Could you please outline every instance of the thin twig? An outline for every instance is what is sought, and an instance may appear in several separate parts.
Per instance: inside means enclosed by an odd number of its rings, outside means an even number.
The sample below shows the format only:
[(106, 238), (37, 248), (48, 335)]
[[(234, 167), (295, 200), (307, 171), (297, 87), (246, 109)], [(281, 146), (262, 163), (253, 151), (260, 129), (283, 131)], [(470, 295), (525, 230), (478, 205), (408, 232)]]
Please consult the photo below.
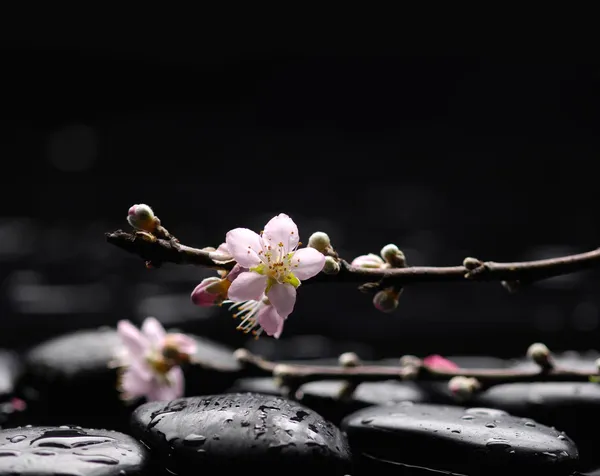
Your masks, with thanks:
[(234, 355), (244, 366), (258, 375), (275, 377), (287, 384), (298, 386), (312, 381), (337, 380), (358, 383), (391, 380), (402, 380), (410, 376), (410, 380), (427, 381), (448, 381), (453, 377), (460, 376), (476, 378), (483, 388), (505, 383), (528, 382), (586, 382), (598, 374), (587, 371), (562, 367), (556, 367), (546, 370), (541, 368), (530, 370), (508, 369), (471, 369), (461, 368), (454, 370), (440, 370), (421, 365), (415, 375), (413, 368), (375, 365), (359, 365), (355, 367), (329, 366), (302, 364), (280, 364), (266, 360), (253, 354), (246, 349), (238, 349)]
[[(340, 272), (334, 275), (320, 274), (302, 283), (369, 283), (374, 282), (379, 283), (366, 291), (373, 291), (393, 285), (402, 286), (427, 282), (506, 281), (514, 287), (514, 283), (526, 284), (540, 280), (589, 269), (600, 265), (600, 248), (593, 251), (573, 255), (542, 260), (510, 263), (482, 262), (473, 269), (469, 269), (464, 266), (442, 267), (413, 267), (382, 269), (370, 269), (353, 267), (346, 261), (340, 259)], [(218, 269), (229, 270), (235, 265), (234, 260), (224, 264), (217, 263), (210, 258), (209, 252), (183, 245), (177, 241), (157, 238), (147, 233), (139, 232), (130, 233), (120, 230), (105, 234), (108, 242), (126, 251), (137, 255), (156, 266), (166, 263), (188, 264)]]

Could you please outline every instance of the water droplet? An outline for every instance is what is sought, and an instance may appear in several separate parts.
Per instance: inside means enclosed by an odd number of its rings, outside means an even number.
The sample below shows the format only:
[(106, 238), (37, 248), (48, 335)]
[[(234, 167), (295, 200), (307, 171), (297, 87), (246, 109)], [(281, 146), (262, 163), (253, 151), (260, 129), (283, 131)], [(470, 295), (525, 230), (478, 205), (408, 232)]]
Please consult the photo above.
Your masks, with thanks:
[(66, 425), (61, 425), (63, 426), (59, 426), (59, 429), (70, 429), (70, 427)]
[(369, 424), (373, 422), (373, 418), (366, 418), (361, 421), (362, 424)]
[(32, 453), (41, 456), (54, 456), (58, 453), (54, 452), (55, 451), (40, 449), (42, 450), (37, 450)]
[(26, 439), (27, 437), (24, 435), (17, 435), (8, 439), (12, 443), (17, 443)]
[(34, 426), (30, 425), (26, 425), (25, 428), (31, 428)]
[(15, 450), (0, 450), (0, 457), (13, 456), (19, 456), (20, 454), (20, 452)]
[(567, 439), (566, 436), (561, 434), (562, 435), (558, 435), (558, 439), (561, 440), (565, 440)]
[(508, 415), (505, 411), (495, 409), (475, 407), (476, 408), (470, 408), (465, 411), (466, 414), (470, 414), (474, 415), (491, 417), (492, 418), (496, 418)]
[(459, 434), (461, 433), (461, 430), (459, 429), (454, 429), (450, 432), (454, 433)]
[(95, 455), (75, 453), (78, 456), (80, 460), (86, 462), (104, 464), (111, 465), (115, 465), (119, 463), (119, 460), (103, 455)]
[(501, 438), (491, 438), (486, 441), (486, 447), (487, 447), (494, 450), (508, 450), (512, 448), (512, 447), (508, 441), (508, 440)]
[(471, 415), (464, 415), (460, 418), (463, 420), (473, 420), (475, 417)]
[(185, 445), (192, 446), (202, 446), (206, 441), (206, 437), (202, 435), (192, 433), (192, 434), (189, 435), (185, 437), (183, 441)]
[(554, 459), (558, 458), (558, 455), (554, 453), (550, 452), (542, 452), (542, 454), (550, 458), (550, 459)]
[(530, 427), (535, 427), (536, 425), (535, 423), (530, 421), (526, 421), (525, 424), (525, 426)]
[(490, 428), (496, 428), (496, 424), (492, 423), (487, 423), (485, 426), (485, 427)]
[(243, 427), (247, 427), (250, 426), (250, 422), (249, 421), (245, 421), (245, 420), (241, 422), (241, 426)]
[(516, 453), (515, 450), (511, 450), (510, 449), (509, 454), (515, 454)]

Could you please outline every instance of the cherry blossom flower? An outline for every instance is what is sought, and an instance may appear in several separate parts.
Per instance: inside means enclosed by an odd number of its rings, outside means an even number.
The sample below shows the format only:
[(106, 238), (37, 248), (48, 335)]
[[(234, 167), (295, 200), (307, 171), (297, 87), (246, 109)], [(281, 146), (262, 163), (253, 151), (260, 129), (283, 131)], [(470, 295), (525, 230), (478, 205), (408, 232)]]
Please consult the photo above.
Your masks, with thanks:
[(423, 364), (428, 367), (434, 370), (451, 371), (458, 370), (459, 366), (455, 363), (439, 355), (436, 354), (425, 357), (423, 360)]
[(180, 365), (190, 361), (191, 356), (195, 354), (197, 345), (194, 339), (183, 334), (174, 333), (168, 334), (157, 319), (149, 317), (144, 320), (140, 331), (130, 322), (126, 320), (118, 321), (117, 330), (122, 342), (121, 352), (117, 357), (117, 364), (121, 369), (119, 387), (123, 400), (132, 400), (137, 398), (144, 397), (149, 401), (160, 400), (171, 400), (182, 397), (184, 393), (184, 376)]
[(303, 280), (313, 277), (322, 270), (326, 257), (314, 248), (297, 249), (300, 244), (297, 226), (290, 217), (284, 214), (280, 214), (268, 222), (260, 235), (246, 228), (237, 228), (227, 232), (226, 241), (228, 250), (240, 266), (247, 269), (239, 274), (231, 284), (228, 293), (228, 299), (237, 302), (254, 301), (261, 302), (265, 294), (278, 316), (284, 319), (293, 311), (296, 299), (296, 289)]
[(373, 253), (369, 253), (369, 254), (356, 257), (352, 262), (351, 265), (355, 267), (366, 268), (379, 269), (388, 268), (389, 264), (384, 261), (381, 257)]
[(257, 339), (263, 331), (267, 333), (267, 335), (272, 336), (278, 339), (282, 332), (285, 320), (285, 318), (281, 317), (265, 295), (259, 300), (250, 300), (242, 302), (225, 301), (226, 304), (231, 304), (230, 309), (236, 309), (237, 312), (232, 316), (235, 318), (240, 317), (242, 320), (237, 329), (247, 333), (252, 332)]

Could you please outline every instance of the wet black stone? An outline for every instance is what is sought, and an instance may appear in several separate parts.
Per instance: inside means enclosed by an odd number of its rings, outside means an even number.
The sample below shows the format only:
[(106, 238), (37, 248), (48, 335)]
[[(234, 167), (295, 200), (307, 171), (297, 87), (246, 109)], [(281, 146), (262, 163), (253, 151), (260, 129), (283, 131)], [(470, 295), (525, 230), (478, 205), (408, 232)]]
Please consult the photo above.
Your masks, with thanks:
[(507, 471), (529, 471), (533, 474), (569, 474), (578, 461), (578, 451), (574, 443), (563, 433), (541, 425), (530, 420), (511, 416), (500, 410), (421, 404), (397, 404), (399, 405), (371, 407), (361, 410), (347, 417), (341, 425), (347, 434), (352, 450), (362, 471), (376, 470), (392, 472), (400, 471), (404, 465), (463, 474), (507, 474)]
[[(117, 370), (109, 366), (122, 342), (113, 328), (99, 328), (101, 329), (79, 331), (52, 339), (31, 349), (26, 356), (26, 373), (22, 384), (34, 398), (30, 399), (33, 416), (31, 422), (41, 425), (60, 424), (65, 422), (93, 427), (105, 427), (122, 430), (126, 430), (132, 407), (123, 404), (117, 391)], [(219, 366), (219, 371), (201, 366), (187, 366), (184, 370), (186, 377), (186, 395), (218, 392), (227, 389), (238, 375), (240, 367), (237, 361), (233, 358), (231, 350), (200, 337), (196, 337), (198, 348), (195, 358), (202, 362)]]
[(117, 432), (105, 430), (83, 429), (79, 427), (60, 426), (62, 427), (28, 427), (0, 430), (0, 476), (8, 475), (37, 476), (49, 475), (110, 476), (114, 475), (131, 476), (144, 474), (149, 465), (149, 453), (142, 444), (130, 436)]
[[(418, 402), (431, 402), (430, 394), (426, 389), (412, 382), (398, 382), (394, 381), (374, 382), (361, 383), (349, 398), (339, 399), (339, 395), (344, 383), (340, 381), (318, 381), (308, 383), (300, 387), (297, 397), (300, 403), (307, 406), (334, 423), (340, 422), (345, 416), (358, 410), (369, 406), (396, 403), (407, 401)], [(272, 378), (247, 378), (238, 380), (230, 390), (236, 392), (253, 392), (271, 395), (282, 395)]]
[(584, 465), (600, 463), (600, 456), (597, 451), (598, 445), (597, 433), (600, 428), (600, 384), (594, 383), (554, 382), (542, 382), (538, 383), (518, 383), (497, 385), (475, 396), (471, 404), (502, 409), (514, 415), (528, 417), (548, 426), (553, 426), (565, 432), (575, 441), (579, 448), (581, 460)]
[(134, 434), (150, 447), (153, 453), (158, 454), (168, 470), (180, 475), (195, 475), (208, 470), (238, 470), (265, 475), (297, 474), (319, 468), (319, 474), (338, 475), (347, 474), (350, 464), (350, 455), (346, 440), (338, 428), (308, 408), (297, 403), (278, 397), (247, 393), (242, 393), (178, 399), (171, 402), (152, 402), (139, 406), (132, 415), (132, 429)]

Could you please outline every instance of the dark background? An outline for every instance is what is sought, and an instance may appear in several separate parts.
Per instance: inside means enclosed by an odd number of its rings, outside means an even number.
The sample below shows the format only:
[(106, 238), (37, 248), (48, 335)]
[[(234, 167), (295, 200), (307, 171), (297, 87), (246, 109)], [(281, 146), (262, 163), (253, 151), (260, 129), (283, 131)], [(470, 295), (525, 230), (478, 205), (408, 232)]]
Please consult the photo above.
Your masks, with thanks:
[[(193, 307), (188, 295), (208, 271), (173, 265), (147, 271), (140, 260), (106, 244), (103, 233), (126, 226), (126, 211), (132, 203), (150, 203), (169, 230), (190, 246), (217, 246), (230, 228), (243, 226), (258, 230), (276, 213), (286, 212), (298, 223), (302, 240), (318, 229), (328, 232), (339, 253), (348, 260), (392, 242), (404, 250), (411, 265), (457, 265), (467, 256), (496, 261), (528, 260), (590, 250), (600, 243), (596, 163), (600, 155), (600, 60), (597, 55), (556, 50), (537, 53), (444, 45), (416, 48), (401, 42), (364, 46), (281, 47), (276, 38), (262, 46), (241, 35), (233, 45), (205, 38), (82, 36), (37, 35), (6, 39), (1, 42), (0, 136), (0, 347), (25, 346), (72, 329), (113, 324), (124, 317), (138, 322), (150, 314), (165, 322), (237, 346), (245, 342), (227, 311)], [(396, 314), (383, 314), (373, 309), (369, 297), (348, 286), (308, 286), (300, 289), (296, 310), (288, 320), (281, 342), (260, 338), (264, 352), (291, 339), (306, 356), (357, 350), (367, 358), (428, 353), (522, 355), (530, 342), (541, 340), (555, 350), (596, 348), (599, 335), (600, 285), (597, 271), (548, 280), (513, 296), (496, 284), (430, 284), (406, 289)], [(334, 347), (322, 339), (296, 336), (323, 336), (338, 342)]]

